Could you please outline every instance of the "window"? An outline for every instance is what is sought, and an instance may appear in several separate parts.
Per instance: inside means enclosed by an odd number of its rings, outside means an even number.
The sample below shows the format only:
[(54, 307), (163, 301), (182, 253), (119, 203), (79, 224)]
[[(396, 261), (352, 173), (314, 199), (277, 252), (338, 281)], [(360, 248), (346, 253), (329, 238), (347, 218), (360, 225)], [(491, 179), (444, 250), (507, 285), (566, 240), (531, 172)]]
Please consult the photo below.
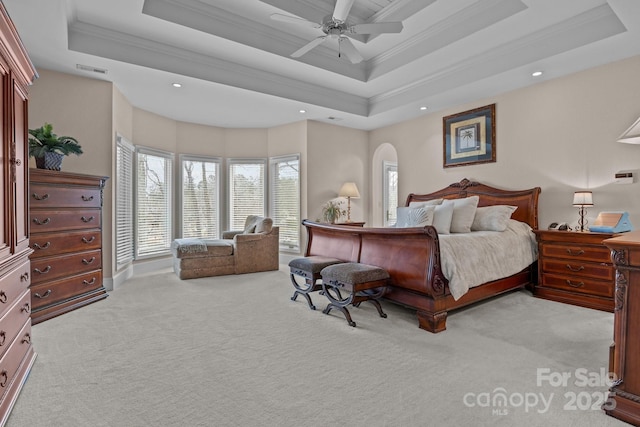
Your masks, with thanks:
[(253, 215), (266, 216), (266, 191), (265, 193), (266, 183), (265, 169), (266, 161), (263, 159), (230, 159), (228, 176), (229, 184), (229, 226), (231, 230), (242, 230), (247, 216)]
[(286, 250), (299, 251), (300, 221), (300, 186), (299, 155), (280, 157), (270, 159), (270, 215), (274, 221), (274, 225), (280, 227), (280, 247)]
[(384, 161), (383, 164), (383, 210), (384, 226), (391, 226), (395, 224), (397, 219), (396, 215), (398, 204), (398, 182), (397, 163)]
[(116, 180), (115, 184), (116, 198), (116, 251), (115, 255), (116, 261), (116, 269), (132, 261), (134, 256), (133, 221), (133, 170), (134, 146), (118, 134), (116, 142)]
[(219, 198), (219, 185), (220, 181), (219, 170), (220, 160), (216, 159), (187, 156), (180, 156), (181, 170), (181, 207), (182, 211), (180, 216), (182, 228), (181, 234), (182, 238), (218, 238), (220, 233)]
[(172, 173), (173, 158), (172, 154), (146, 148), (139, 147), (137, 151), (136, 200), (136, 258), (162, 254), (169, 252), (172, 239)]

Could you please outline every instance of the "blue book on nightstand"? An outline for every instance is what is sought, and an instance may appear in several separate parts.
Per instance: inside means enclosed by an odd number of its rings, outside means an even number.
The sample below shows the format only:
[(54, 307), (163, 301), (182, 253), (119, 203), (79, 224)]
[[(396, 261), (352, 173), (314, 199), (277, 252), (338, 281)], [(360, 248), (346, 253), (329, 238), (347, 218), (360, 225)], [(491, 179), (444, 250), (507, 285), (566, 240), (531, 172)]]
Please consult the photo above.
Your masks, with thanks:
[(628, 212), (601, 212), (598, 216), (593, 225), (589, 227), (589, 230), (593, 232), (616, 233), (632, 231), (633, 227), (630, 222)]

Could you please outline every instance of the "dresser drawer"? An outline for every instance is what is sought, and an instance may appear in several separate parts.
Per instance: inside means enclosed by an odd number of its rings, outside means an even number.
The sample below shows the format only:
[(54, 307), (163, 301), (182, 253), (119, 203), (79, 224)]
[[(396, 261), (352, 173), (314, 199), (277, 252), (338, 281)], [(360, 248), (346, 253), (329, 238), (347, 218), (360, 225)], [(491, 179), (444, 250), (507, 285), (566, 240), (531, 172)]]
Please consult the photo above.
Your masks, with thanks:
[(4, 397), (5, 392), (9, 389), (20, 366), (31, 345), (31, 322), (27, 321), (11, 344), (9, 348), (0, 360), (0, 393)]
[(542, 244), (542, 253), (543, 257), (560, 258), (567, 258), (577, 260), (597, 262), (611, 263), (610, 252), (609, 250), (602, 246), (596, 246), (573, 244)]
[(29, 257), (36, 258), (55, 255), (64, 253), (77, 252), (95, 249), (100, 249), (102, 245), (100, 230), (83, 230), (83, 231), (47, 233), (33, 233), (30, 237), (30, 246), (34, 251)]
[(0, 358), (8, 348), (13, 340), (18, 334), (21, 328), (30, 317), (32, 306), (31, 308), (30, 294), (29, 290), (25, 290), (21, 298), (17, 299), (10, 308), (0, 320)]
[(99, 188), (67, 187), (38, 183), (30, 183), (29, 192), (30, 203), (32, 208), (49, 208), (53, 207), (60, 208), (100, 208), (102, 203), (101, 198), (101, 191)]
[(23, 291), (29, 287), (30, 281), (29, 262), (25, 262), (18, 267), (12, 270), (5, 276), (0, 279), (0, 317), (8, 310), (15, 300), (21, 295)]
[(613, 298), (614, 290), (614, 286), (612, 282), (592, 279), (580, 277), (566, 276), (551, 274), (544, 274), (539, 285), (546, 287), (568, 291)]
[(541, 264), (543, 273), (553, 273), (578, 277), (585, 277), (603, 280), (613, 281), (614, 277), (614, 270), (611, 265), (577, 261), (572, 260), (552, 259), (543, 258)]
[(36, 258), (32, 260), (31, 265), (32, 276), (31, 283), (34, 284), (92, 271), (101, 268), (101, 250), (95, 250), (79, 253), (42, 258)]
[(54, 304), (99, 288), (102, 286), (102, 273), (100, 269), (92, 272), (52, 281), (37, 285), (31, 287), (31, 302), (34, 310), (53, 304)]
[(56, 210), (49, 211), (30, 210), (30, 215), (31, 233), (58, 231), (80, 229), (101, 228), (101, 210), (91, 209), (61, 210)]

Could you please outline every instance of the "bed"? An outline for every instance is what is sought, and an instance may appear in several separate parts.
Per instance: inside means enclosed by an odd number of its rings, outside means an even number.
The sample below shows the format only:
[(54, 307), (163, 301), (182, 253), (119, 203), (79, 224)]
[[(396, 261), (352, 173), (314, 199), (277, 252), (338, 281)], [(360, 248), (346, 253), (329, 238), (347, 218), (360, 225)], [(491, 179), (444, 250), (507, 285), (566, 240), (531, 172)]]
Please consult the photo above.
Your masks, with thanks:
[[(448, 312), (531, 284), (535, 278), (535, 260), (513, 274), (471, 287), (461, 295), (453, 295), (443, 268), (441, 241), (454, 237), (439, 235), (434, 226), (399, 228), (368, 228), (318, 223), (304, 220), (303, 225), (307, 228), (308, 238), (305, 256), (321, 255), (336, 258), (350, 262), (358, 262), (386, 268), (391, 277), (391, 283), (385, 295), (385, 299), (416, 310), (419, 327), (434, 333), (445, 331)], [(524, 227), (529, 230), (538, 228), (538, 198), (541, 191), (539, 187), (517, 191), (499, 189), (481, 183), (464, 179), (443, 189), (427, 194), (409, 194), (405, 206), (440, 199), (462, 199), (478, 196), (477, 208), (491, 206), (514, 206), (518, 208), (511, 214), (510, 227)]]

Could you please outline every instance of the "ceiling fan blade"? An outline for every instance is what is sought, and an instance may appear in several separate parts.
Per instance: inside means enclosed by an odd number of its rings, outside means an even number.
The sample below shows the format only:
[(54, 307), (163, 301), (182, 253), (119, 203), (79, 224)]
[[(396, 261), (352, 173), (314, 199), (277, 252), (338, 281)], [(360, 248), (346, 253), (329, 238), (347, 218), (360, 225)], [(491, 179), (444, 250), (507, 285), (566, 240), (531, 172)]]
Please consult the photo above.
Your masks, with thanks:
[(300, 18), (292, 16), (274, 13), (269, 16), (273, 20), (290, 23), (295, 24), (299, 24), (315, 28), (321, 28), (322, 26), (321, 24), (312, 22), (305, 19)]
[(325, 41), (326, 37), (327, 36), (321, 36), (313, 40), (289, 56), (296, 58), (301, 56), (320, 44)]
[(338, 20), (343, 22), (346, 21), (348, 15), (352, 7), (355, 0), (336, 0), (336, 3), (332, 17), (336, 20)]
[(403, 28), (402, 22), (379, 22), (381, 23), (358, 24), (349, 27), (349, 31), (354, 34), (371, 34), (394, 33), (400, 33)]
[(364, 59), (357, 50), (356, 48), (348, 37), (339, 37), (339, 46), (340, 52), (344, 53), (350, 61), (351, 63), (355, 64), (360, 62)]

